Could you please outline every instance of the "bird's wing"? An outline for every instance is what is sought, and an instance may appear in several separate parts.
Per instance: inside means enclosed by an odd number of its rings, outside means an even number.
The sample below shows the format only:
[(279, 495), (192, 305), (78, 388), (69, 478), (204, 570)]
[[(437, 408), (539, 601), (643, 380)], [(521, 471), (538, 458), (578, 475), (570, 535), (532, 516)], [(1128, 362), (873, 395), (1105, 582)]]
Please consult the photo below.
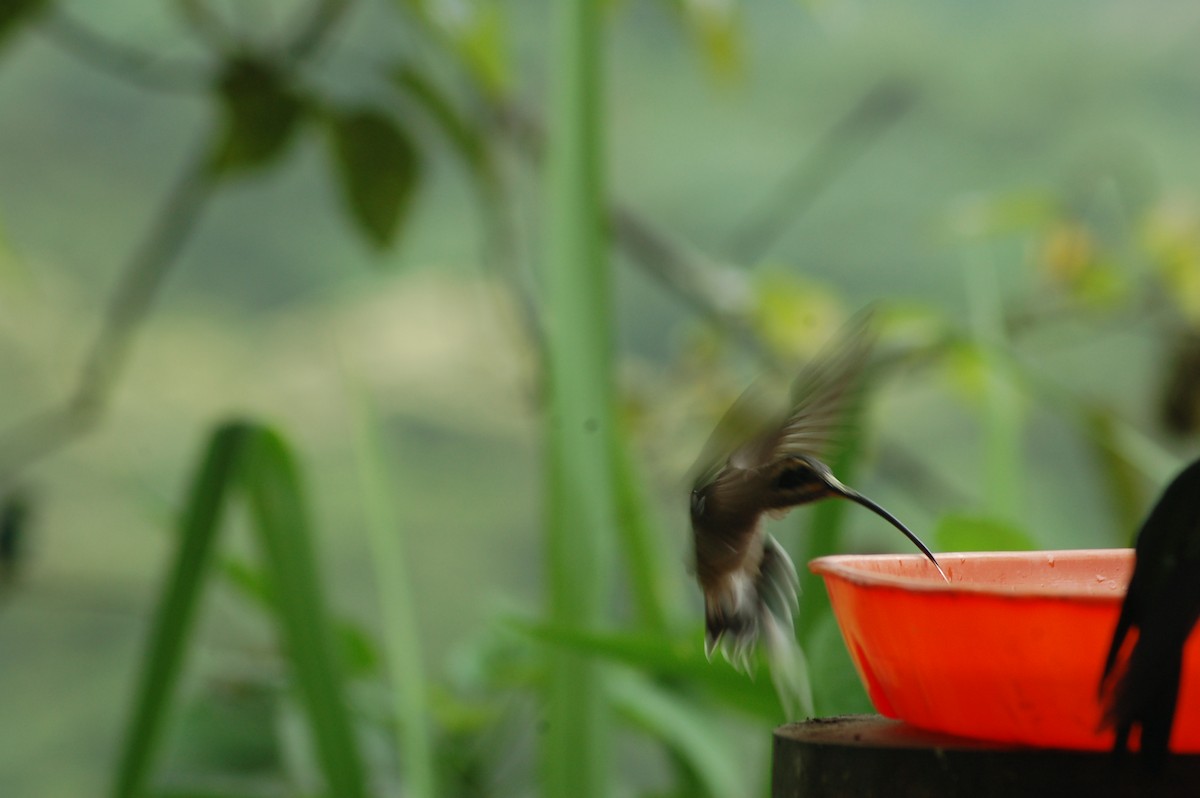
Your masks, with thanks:
[(769, 452), (769, 445), (762, 442), (772, 440), (781, 423), (778, 404), (771, 401), (763, 378), (759, 378), (747, 388), (721, 418), (705, 445), (700, 456), (692, 469), (694, 489), (700, 489), (714, 482), (726, 465), (732, 462), (750, 463), (765, 459)]
[(772, 444), (771, 462), (789, 454), (802, 454), (827, 459), (829, 446), (843, 433), (846, 407), (861, 384), (861, 376), (875, 342), (875, 334), (872, 326), (873, 312), (868, 309), (854, 317), (843, 329), (839, 337), (801, 371), (793, 382), (791, 393), (792, 408)]
[(738, 472), (770, 466), (787, 454), (801, 454), (821, 458), (842, 429), (845, 404), (854, 392), (873, 345), (875, 337), (871, 325), (873, 313), (869, 310), (857, 315), (844, 327), (839, 336), (801, 370), (790, 386), (790, 410), (782, 411), (772, 402), (762, 378), (751, 385), (724, 415), (711, 436), (694, 468), (694, 489), (705, 487), (723, 476), (735, 479)]

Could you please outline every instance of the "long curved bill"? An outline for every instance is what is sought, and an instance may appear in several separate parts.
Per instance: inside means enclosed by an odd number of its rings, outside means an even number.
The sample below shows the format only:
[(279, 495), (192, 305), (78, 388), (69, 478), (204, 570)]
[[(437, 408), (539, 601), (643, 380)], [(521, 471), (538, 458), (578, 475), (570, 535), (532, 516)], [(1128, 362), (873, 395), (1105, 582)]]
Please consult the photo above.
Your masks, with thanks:
[(914, 533), (889, 512), (881, 506), (862, 494), (834, 480), (830, 480), (834, 483), (830, 485), (839, 495), (865, 507), (886, 520), (899, 530), (931, 561), (944, 581), (950, 581), (940, 566), (934, 555), (915, 533)]

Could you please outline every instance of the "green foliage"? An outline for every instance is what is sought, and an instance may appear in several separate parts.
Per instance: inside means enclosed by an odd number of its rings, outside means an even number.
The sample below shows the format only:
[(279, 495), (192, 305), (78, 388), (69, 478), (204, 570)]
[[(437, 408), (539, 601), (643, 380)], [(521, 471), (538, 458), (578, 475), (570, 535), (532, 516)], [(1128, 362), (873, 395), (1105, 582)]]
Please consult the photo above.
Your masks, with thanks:
[(993, 551), (1018, 551), (1035, 550), (1037, 546), (1027, 533), (1007, 522), (992, 518), (960, 514), (942, 516), (934, 533), (934, 539), (939, 550), (954, 552)]
[(329, 136), (345, 204), (353, 220), (370, 243), (381, 249), (391, 246), (418, 183), (419, 161), (415, 147), (405, 131), (389, 116), (371, 109), (355, 109), (346, 111), (335, 110), (328, 113)]
[(222, 108), (223, 126), (221, 138), (213, 157), (213, 167), (219, 172), (233, 173), (264, 168), (277, 162), (294, 139), (308, 105), (308, 100), (292, 86), (290, 76), (272, 62), (255, 56), (237, 56), (226, 64), (218, 81), (216, 91)]
[(27, 24), (39, 14), (46, 10), (50, 4), (49, 0), (6, 0), (6, 2), (0, 5), (0, 45), (22, 25)]
[(162, 745), (174, 690), (177, 686), (187, 645), (191, 642), (199, 599), (209, 574), (222, 512), (232, 492), (237, 491), (246, 498), (276, 598), (275, 607), (296, 685), (306, 709), (316, 751), (327, 785), (334, 794), (349, 798), (366, 795), (362, 764), (343, 697), (338, 664), (317, 579), (303, 492), (293, 459), (285, 442), (274, 432), (258, 425), (236, 422), (224, 425), (215, 432), (192, 484), (180, 524), (181, 537), (175, 564), (158, 607), (138, 686), (138, 695), (113, 790), (113, 796), (138, 796), (147, 788), (153, 762)]
[[(507, 182), (545, 182), (542, 298), (523, 309), (543, 417), (545, 525), (541, 545), (504, 554), (544, 565), (545, 602), (532, 620), (491, 626), (443, 663), (432, 663), (420, 628), (427, 615), (399, 527), (395, 484), (426, 466), (421, 451), (404, 451), (404, 469), (387, 461), (382, 431), (366, 409), (356, 418), (355, 443), (381, 632), (355, 620), (331, 619), (318, 587), (306, 494), (286, 442), (260, 425), (232, 424), (216, 431), (179, 521), (179, 548), (157, 605), (114, 794), (232, 795), (228, 792), (152, 792), (152, 767), (162, 750), (183, 664), (195, 640), (197, 604), (216, 568), (243, 604), (277, 622), (293, 694), (262, 688), (243, 717), (203, 693), (185, 719), (211, 757), (237, 762), (234, 746), (258, 764), (284, 749), (315, 760), (331, 795), (354, 796), (396, 779), (414, 796), (526, 794), (535, 791), (530, 738), (539, 737), (542, 795), (602, 795), (625, 790), (636, 780), (614, 767), (617, 732), (658, 747), (671, 767), (664, 794), (724, 796), (759, 781), (768, 763), (741, 755), (732, 721), (751, 723), (759, 737), (787, 717), (770, 682), (705, 659), (694, 586), (680, 593), (687, 566), (664, 546), (686, 547), (686, 518), (658, 512), (683, 506), (685, 489), (673, 481), (680, 452), (696, 443), (676, 422), (687, 414), (715, 421), (719, 396), (738, 391), (754, 368), (797, 364), (842, 321), (853, 288), (828, 285), (782, 261), (757, 274), (716, 267), (684, 246), (672, 249), (605, 191), (603, 132), (615, 126), (601, 99), (602, 4), (576, 0), (554, 4), (548, 128), (524, 107), (509, 42), (513, 10), (494, 0), (397, 0), (405, 31), (364, 80), (388, 91), (346, 99), (332, 91), (313, 34), (287, 36), (256, 26), (250, 4), (181, 0), (175, 5), (209, 57), (199, 75), (218, 74), (207, 93), (219, 121), (206, 149), (207, 180), (219, 189), (236, 177), (282, 169), (303, 134), (318, 125), (350, 229), (379, 251), (395, 246), (437, 153), (452, 152), (483, 199), (487, 225), (508, 214), (534, 216)], [(1064, 427), (1089, 467), (1070, 477), (1091, 485), (1113, 526), (1104, 541), (1126, 542), (1143, 513), (1148, 486), (1172, 470), (1175, 455), (1132, 421), (1111, 383), (1099, 400), (1076, 398), (1067, 377), (1041, 375), (1025, 363), (1043, 353), (1026, 338), (1044, 331), (1083, 339), (1131, 321), (1171, 319), (1180, 349), (1165, 398), (1187, 430), (1199, 396), (1188, 335), (1200, 328), (1200, 215), (1186, 204), (1134, 193), (1120, 175), (1102, 175), (1122, 193), (1121, 225), (1098, 213), (1097, 189), (1040, 184), (951, 201), (940, 240), (962, 264), (967, 319), (921, 304), (917, 335), (892, 331), (882, 342), (886, 363), (870, 376), (869, 402), (847, 408), (845, 432), (829, 456), (834, 473), (851, 485), (873, 473), (927, 514), (941, 550), (1029, 549), (1047, 545), (1048, 533), (1025, 521), (1033, 454), (1024, 440), (1034, 422)], [(819, 715), (870, 710), (839, 633), (823, 588), (802, 566), (811, 557), (856, 549), (855, 509), (843, 502), (823, 502), (789, 543), (804, 582), (796, 634), (807, 650)], [(670, 352), (650, 365), (617, 357), (607, 230), (636, 263), (639, 241), (647, 270), (693, 315), (654, 345)], [(891, 377), (912, 406), (959, 409), (981, 438), (977, 479), (940, 461), (961, 447), (940, 441), (912, 452), (892, 437), (906, 422), (870, 413), (890, 399)], [(732, 260), (755, 261), (836, 174), (848, 151), (830, 145), (752, 215)], [(669, 4), (716, 75), (738, 77), (746, 64), (739, 4), (673, 0)], [(916, 89), (887, 81), (829, 135), (841, 142), (865, 142), (911, 105)], [(168, 245), (144, 247), (123, 280), (139, 296), (155, 292), (139, 275), (165, 273), (204, 203), (197, 199), (191, 216), (167, 219)], [(234, 498), (245, 500), (262, 563), (216, 552), (223, 509)], [(50, 9), (47, 0), (0, 3), (0, 43)], [(314, 0), (296, 19), (317, 21), (321, 41), (348, 1)], [(266, 739), (298, 697), (299, 742)], [(158, 64), (118, 51), (116, 70), (138, 75)], [(524, 291), (519, 262), (493, 282), (515, 295)], [(618, 365), (651, 372), (646, 388), (617, 381)], [(117, 330), (132, 331), (150, 310), (147, 301), (117, 320)], [(618, 417), (616, 405), (640, 398), (644, 419)], [(234, 722), (254, 731), (257, 743), (223, 733)], [(816, 248), (803, 264), (850, 254)], [(342, 676), (355, 677), (352, 702), (341, 687)], [(445, 491), (468, 504), (470, 485)]]

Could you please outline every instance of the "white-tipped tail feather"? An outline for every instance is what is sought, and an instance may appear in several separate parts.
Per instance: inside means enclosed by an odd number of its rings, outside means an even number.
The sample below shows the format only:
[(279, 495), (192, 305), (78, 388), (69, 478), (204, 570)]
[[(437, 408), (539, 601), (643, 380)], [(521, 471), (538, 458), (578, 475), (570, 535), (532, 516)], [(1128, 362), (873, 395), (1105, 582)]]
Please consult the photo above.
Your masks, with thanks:
[(811, 717), (814, 710), (805, 657), (795, 640), (791, 614), (797, 603), (799, 580), (791, 559), (774, 538), (766, 534), (757, 573), (737, 572), (731, 575), (725, 590), (706, 599), (706, 653), (710, 659), (717, 648), (735, 668), (752, 675), (752, 652), (760, 641), (765, 652), (773, 683), (790, 718), (798, 710)]

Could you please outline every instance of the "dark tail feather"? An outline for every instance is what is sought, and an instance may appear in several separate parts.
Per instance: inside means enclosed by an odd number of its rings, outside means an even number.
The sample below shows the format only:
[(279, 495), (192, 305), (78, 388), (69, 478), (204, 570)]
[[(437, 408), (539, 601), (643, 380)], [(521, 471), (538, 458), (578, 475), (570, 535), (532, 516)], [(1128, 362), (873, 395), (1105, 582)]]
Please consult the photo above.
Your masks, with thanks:
[(1182, 666), (1182, 644), (1170, 646), (1154, 640), (1151, 633), (1137, 641), (1124, 668), (1116, 677), (1109, 694), (1103, 718), (1103, 726), (1114, 728), (1116, 732), (1115, 752), (1120, 756), (1127, 751), (1129, 737), (1134, 726), (1140, 727), (1140, 759), (1149, 772), (1158, 772), (1165, 762), (1176, 709)]

